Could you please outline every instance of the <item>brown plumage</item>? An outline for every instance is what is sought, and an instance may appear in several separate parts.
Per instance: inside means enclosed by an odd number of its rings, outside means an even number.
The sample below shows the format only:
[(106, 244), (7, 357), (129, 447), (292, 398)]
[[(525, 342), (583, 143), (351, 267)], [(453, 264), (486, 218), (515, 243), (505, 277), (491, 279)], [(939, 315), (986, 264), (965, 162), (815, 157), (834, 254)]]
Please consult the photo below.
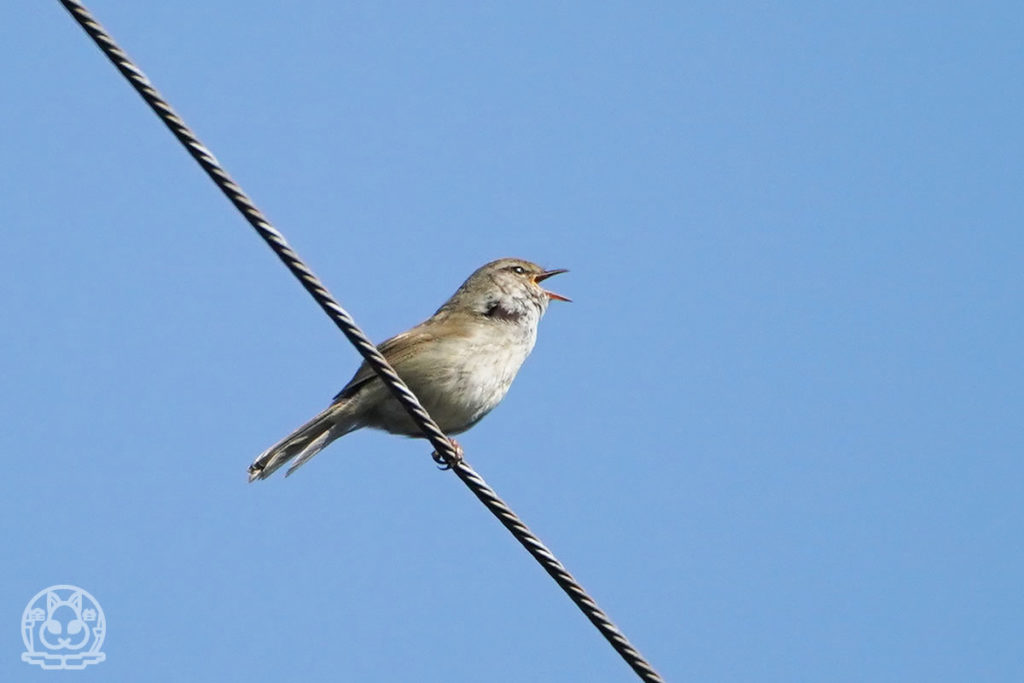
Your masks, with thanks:
[[(501, 401), (536, 340), (537, 326), (551, 299), (569, 300), (542, 288), (538, 283), (565, 270), (545, 270), (530, 262), (517, 259), (499, 259), (476, 270), (438, 311), (424, 322), (380, 344), (378, 348), (446, 434), (458, 434), (472, 427)], [(422, 436), (416, 425), (371, 368), (365, 362), (326, 409), (260, 455), (249, 467), (249, 481), (266, 478), (290, 461), (289, 475), (338, 437), (365, 426), (407, 436)]]

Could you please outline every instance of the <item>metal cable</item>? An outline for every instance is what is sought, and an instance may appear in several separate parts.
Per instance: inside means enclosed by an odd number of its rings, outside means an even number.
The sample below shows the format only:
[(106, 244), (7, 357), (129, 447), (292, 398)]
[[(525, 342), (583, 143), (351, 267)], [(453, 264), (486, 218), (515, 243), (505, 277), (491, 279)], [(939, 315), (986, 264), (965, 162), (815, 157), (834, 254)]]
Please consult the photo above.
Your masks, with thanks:
[(434, 459), (452, 470), (542, 566), (582, 611), (642, 680), (655, 682), (663, 680), (552, 553), (470, 466), (462, 457), (461, 452), (442, 431), (380, 352), (289, 245), (282, 234), (276, 230), (167, 102), (160, 95), (147, 78), (82, 4), (74, 0), (59, 0), (62, 4), (171, 131), (333, 321), (379, 376), (394, 396), (406, 409), (435, 449)]

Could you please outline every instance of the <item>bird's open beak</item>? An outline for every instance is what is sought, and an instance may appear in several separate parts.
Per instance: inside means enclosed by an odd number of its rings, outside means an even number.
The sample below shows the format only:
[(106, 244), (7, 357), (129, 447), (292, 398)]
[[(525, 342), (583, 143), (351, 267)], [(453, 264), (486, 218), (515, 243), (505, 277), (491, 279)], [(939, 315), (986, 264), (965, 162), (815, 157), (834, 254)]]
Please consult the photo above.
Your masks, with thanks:
[[(534, 276), (533, 279), (534, 283), (539, 285), (539, 283), (551, 277), (559, 274), (568, 272), (568, 269), (554, 269), (545, 271)], [(571, 302), (571, 299), (568, 298), (556, 293), (541, 289), (551, 299), (567, 302)]]

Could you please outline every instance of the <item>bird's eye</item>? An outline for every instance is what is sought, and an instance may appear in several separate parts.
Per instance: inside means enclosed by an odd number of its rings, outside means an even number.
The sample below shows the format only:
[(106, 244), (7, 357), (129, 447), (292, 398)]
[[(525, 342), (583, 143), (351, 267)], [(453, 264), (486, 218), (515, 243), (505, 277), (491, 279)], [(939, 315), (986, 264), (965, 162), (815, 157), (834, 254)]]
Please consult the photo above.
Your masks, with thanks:
[(521, 266), (516, 266), (512, 269), (516, 274), (523, 275), (526, 273), (526, 270)]

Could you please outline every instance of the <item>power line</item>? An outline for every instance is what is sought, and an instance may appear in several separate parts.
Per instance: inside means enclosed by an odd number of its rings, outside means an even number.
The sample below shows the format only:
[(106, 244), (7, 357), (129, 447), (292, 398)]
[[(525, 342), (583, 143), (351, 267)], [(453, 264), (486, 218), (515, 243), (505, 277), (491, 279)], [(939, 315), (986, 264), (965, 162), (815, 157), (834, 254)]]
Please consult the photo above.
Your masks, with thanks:
[(461, 453), (445, 435), (387, 361), (344, 309), (338, 304), (324, 285), (289, 245), (282, 234), (274, 228), (252, 201), (153, 86), (148, 79), (83, 5), (73, 0), (60, 0), (63, 5), (199, 164), (356, 348), (408, 412), (435, 449), (434, 459), (454, 471), (479, 500), (489, 509), (568, 595), (642, 680), (655, 682), (663, 680), (554, 555), (470, 466), (463, 458)]

